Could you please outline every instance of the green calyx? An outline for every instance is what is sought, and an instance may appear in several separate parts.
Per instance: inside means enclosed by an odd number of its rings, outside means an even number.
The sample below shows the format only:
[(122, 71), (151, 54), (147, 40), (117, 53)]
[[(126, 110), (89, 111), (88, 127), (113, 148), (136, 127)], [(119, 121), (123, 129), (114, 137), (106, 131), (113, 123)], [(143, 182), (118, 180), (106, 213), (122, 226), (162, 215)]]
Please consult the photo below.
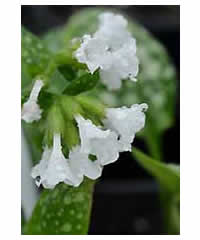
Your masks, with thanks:
[(91, 97), (88, 97), (80, 95), (76, 97), (77, 102), (79, 103), (82, 108), (83, 108), (84, 112), (83, 116), (86, 118), (92, 119), (90, 120), (96, 125), (102, 125), (101, 119), (102, 121), (105, 117), (105, 105), (101, 103), (101, 102)]
[(105, 113), (105, 106), (96, 100), (94, 100), (86, 96), (69, 96), (63, 95), (61, 96), (57, 96), (53, 105), (49, 109), (45, 121), (45, 130), (44, 143), (50, 147), (52, 146), (53, 142), (53, 137), (55, 133), (61, 134), (62, 141), (63, 145), (63, 151), (67, 154), (72, 148), (80, 143), (79, 131), (77, 125), (75, 118), (76, 116), (81, 115), (86, 119), (90, 119), (93, 123), (100, 126), (105, 116), (104, 111)]

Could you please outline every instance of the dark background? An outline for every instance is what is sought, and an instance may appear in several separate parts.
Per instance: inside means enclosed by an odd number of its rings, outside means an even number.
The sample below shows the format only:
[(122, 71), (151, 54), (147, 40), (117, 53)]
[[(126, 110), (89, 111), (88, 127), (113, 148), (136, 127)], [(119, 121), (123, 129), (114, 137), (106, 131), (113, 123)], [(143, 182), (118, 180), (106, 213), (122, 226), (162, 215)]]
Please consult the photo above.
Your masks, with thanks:
[[(162, 234), (163, 230), (163, 226), (162, 215), (159, 204), (158, 192), (158, 188), (152, 177), (146, 173), (128, 153), (122, 153), (120, 159), (115, 163), (105, 167), (100, 181), (97, 183), (94, 195), (94, 199), (91, 224), (89, 234), (144, 234)], [(175, 126), (164, 133), (164, 154), (166, 162), (180, 163), (180, 114), (179, 110), (180, 106), (179, 94), (180, 50), (180, 6), (158, 5), (145, 6), (111, 6), (117, 8), (123, 11), (135, 19), (149, 30), (166, 48), (170, 57), (176, 66), (177, 74), (177, 91), (176, 114), (176, 119)], [(22, 24), (35, 34), (39, 35), (56, 26), (63, 25), (72, 14), (84, 6), (55, 6), (51, 5), (43, 6), (27, 6), (23, 5), (21, 13), (21, 20)], [(145, 150), (145, 144), (140, 140), (136, 139), (133, 144)]]

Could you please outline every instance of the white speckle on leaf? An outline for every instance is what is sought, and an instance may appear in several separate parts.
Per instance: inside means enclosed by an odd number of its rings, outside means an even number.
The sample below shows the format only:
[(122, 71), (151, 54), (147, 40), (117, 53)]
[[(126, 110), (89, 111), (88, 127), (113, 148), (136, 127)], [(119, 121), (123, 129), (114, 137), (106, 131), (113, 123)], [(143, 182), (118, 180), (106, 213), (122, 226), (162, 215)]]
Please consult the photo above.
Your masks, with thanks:
[(68, 232), (70, 232), (72, 228), (72, 225), (70, 223), (66, 223), (61, 226), (61, 231)]
[(81, 219), (83, 216), (83, 214), (82, 213), (78, 213), (77, 215), (77, 219)]
[(71, 196), (67, 195), (64, 197), (64, 204), (69, 205), (70, 205), (72, 201)]
[(73, 209), (70, 210), (70, 215), (74, 215), (75, 214), (75, 210)]
[(41, 209), (41, 215), (45, 215), (46, 211), (47, 211), (47, 209), (45, 205), (43, 205)]
[(55, 222), (56, 227), (57, 226), (59, 225), (59, 221), (57, 219)]
[(26, 61), (27, 65), (28, 64), (32, 63), (32, 59), (31, 58), (27, 58)]
[(78, 230), (80, 230), (82, 226), (79, 224), (76, 226), (77, 231)]
[(47, 222), (43, 220), (41, 224), (43, 228), (44, 226), (44, 229), (47, 225)]
[(25, 39), (26, 44), (27, 43), (31, 43), (32, 41), (32, 39), (30, 37), (26, 36)]
[(74, 200), (74, 202), (80, 202), (84, 201), (84, 194), (82, 192), (78, 192), (75, 197)]
[(59, 197), (59, 190), (57, 189), (55, 189), (51, 196), (53, 199), (57, 198), (58, 195)]
[(43, 48), (42, 44), (38, 43), (37, 46), (38, 49), (42, 49)]

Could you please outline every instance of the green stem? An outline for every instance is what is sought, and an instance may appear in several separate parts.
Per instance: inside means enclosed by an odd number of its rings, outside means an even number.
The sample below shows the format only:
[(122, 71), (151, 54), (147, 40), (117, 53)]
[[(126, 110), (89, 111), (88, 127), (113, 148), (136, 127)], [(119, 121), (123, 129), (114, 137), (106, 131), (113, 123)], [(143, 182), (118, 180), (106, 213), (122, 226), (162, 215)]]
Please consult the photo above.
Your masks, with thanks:
[(152, 132), (148, 131), (148, 134), (146, 136), (146, 142), (148, 146), (148, 151), (149, 149), (150, 154), (154, 159), (159, 161), (163, 161), (162, 148), (162, 140), (160, 136), (154, 133), (154, 135)]
[[(164, 222), (164, 232), (167, 234), (179, 234), (180, 230), (179, 221), (180, 223), (179, 216), (179, 212), (176, 208), (173, 200), (174, 196), (175, 195), (171, 193), (164, 190), (166, 189), (161, 185), (160, 188), (159, 199), (160, 197), (160, 205), (162, 210)], [(148, 146), (148, 149), (152, 157), (156, 160), (160, 161), (164, 161), (162, 151), (162, 140), (161, 136), (160, 136), (154, 132), (148, 130), (148, 134), (146, 136), (146, 142)]]
[(177, 205), (174, 200), (175, 199), (175, 195), (164, 190), (164, 189), (161, 185), (160, 187), (160, 204), (161, 204), (164, 222), (164, 233), (168, 234), (169, 235), (176, 234), (180, 234), (180, 216), (179, 211)]

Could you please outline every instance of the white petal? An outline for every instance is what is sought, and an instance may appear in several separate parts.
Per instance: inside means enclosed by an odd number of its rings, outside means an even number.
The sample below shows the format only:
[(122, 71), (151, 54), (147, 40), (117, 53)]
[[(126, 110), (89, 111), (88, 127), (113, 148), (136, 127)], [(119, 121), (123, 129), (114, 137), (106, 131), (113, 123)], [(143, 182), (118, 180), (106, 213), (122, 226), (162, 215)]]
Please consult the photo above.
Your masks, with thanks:
[(113, 52), (119, 49), (130, 39), (131, 39), (131, 34), (125, 29), (115, 27), (117, 26), (108, 25), (107, 26), (99, 28), (99, 29), (94, 35), (94, 37), (100, 40), (106, 44), (107, 48), (108, 51)]
[(145, 116), (144, 111), (148, 108), (147, 104), (136, 104), (134, 105), (133, 105), (129, 108), (125, 107), (119, 108), (108, 108), (106, 112), (106, 119), (102, 122), (104, 122), (104, 126), (114, 131), (119, 135), (120, 139), (120, 145), (121, 151), (130, 151), (131, 149), (131, 144), (135, 136), (135, 134), (143, 128), (145, 123)]
[(115, 25), (119, 27), (126, 28), (128, 23), (127, 22), (127, 21), (122, 15), (114, 14), (110, 12), (105, 12), (99, 15), (100, 26), (103, 27), (105, 24), (105, 26), (110, 25)]
[(98, 160), (102, 166), (112, 163), (118, 160), (119, 156), (119, 147), (118, 137), (116, 133), (110, 131), (110, 133), (106, 139), (98, 138), (100, 139), (93, 139), (91, 142), (91, 153), (96, 156)]
[(91, 139), (95, 139), (102, 138), (104, 139), (107, 138), (110, 133), (110, 131), (109, 130), (105, 131), (94, 125), (91, 121), (92, 120), (86, 120), (81, 116), (80, 115), (75, 117), (76, 121), (78, 124), (80, 136), (81, 142), (81, 150), (82, 152), (90, 154), (91, 152)]
[(43, 176), (46, 170), (48, 165), (48, 161), (52, 151), (53, 150), (49, 149), (46, 147), (44, 150), (43, 155), (42, 153), (42, 158), (39, 164), (36, 165), (32, 168), (31, 175), (33, 178), (36, 178), (36, 182), (37, 186), (40, 186), (41, 182), (41, 178), (37, 180), (37, 177)]
[[(138, 59), (136, 55), (136, 46), (135, 39), (131, 39), (125, 44), (124, 44), (122, 48), (116, 51), (113, 55), (114, 62), (117, 69), (118, 69), (119, 74), (121, 77), (121, 79), (132, 78), (136, 77), (136, 76), (138, 73), (139, 63)], [(120, 63), (120, 67), (117, 67), (119, 65)]]
[(37, 103), (33, 101), (28, 100), (26, 103), (24, 103), (22, 110), (22, 114), (21, 118), (28, 123), (32, 123), (34, 121), (38, 121), (41, 117), (42, 111)]
[(131, 34), (128, 32), (127, 27), (127, 20), (122, 16), (107, 12), (99, 15), (99, 22), (100, 22), (98, 31), (93, 35), (96, 37), (102, 39), (105, 41), (109, 48), (112, 52), (120, 48), (130, 39), (131, 39)]
[(121, 85), (121, 78), (118, 72), (118, 69), (116, 67), (112, 66), (111, 68), (104, 70), (105, 69), (100, 70), (100, 77), (102, 81), (106, 86), (109, 90), (111, 90), (120, 89)]
[(99, 67), (102, 68), (109, 64), (109, 57), (110, 53), (108, 52), (106, 52), (107, 47), (105, 43), (105, 42), (100, 39), (96, 38), (93, 38), (89, 35), (85, 35), (83, 38), (83, 42), (80, 47), (75, 53), (75, 56), (80, 63), (84, 63), (87, 64), (88, 68), (92, 74), (96, 71)]
[(38, 96), (40, 91), (43, 86), (43, 81), (39, 80), (36, 80), (30, 95), (28, 101), (25, 103), (24, 104), (22, 110), (22, 114), (21, 118), (25, 121), (29, 123), (31, 123), (34, 121), (38, 121), (41, 117), (41, 115), (42, 111), (37, 103)]
[(136, 46), (134, 38), (127, 43), (120, 49), (112, 53), (112, 63), (109, 68), (100, 70), (100, 76), (103, 82), (108, 88), (109, 90), (118, 89), (121, 87), (121, 81), (125, 79), (130, 78), (131, 80), (135, 79), (135, 78), (138, 73), (139, 62), (137, 57), (135, 53), (136, 51)]
[(102, 170), (102, 168), (98, 162), (99, 161), (93, 161), (88, 158), (88, 154), (81, 152), (81, 150), (80, 146), (79, 146), (70, 151), (69, 158), (69, 162), (72, 173), (73, 171), (74, 176), (77, 176), (77, 187), (82, 181), (80, 180), (83, 180), (83, 176), (86, 176), (91, 179), (96, 179), (101, 176)]
[(98, 160), (93, 161), (89, 159), (88, 160), (84, 162), (84, 166), (85, 172), (84, 170), (84, 175), (89, 178), (94, 180), (100, 177), (102, 173), (103, 168), (100, 164)]
[[(56, 134), (54, 135), (53, 144), (53, 148), (49, 150), (49, 149), (46, 148), (42, 156), (42, 159), (39, 164), (34, 167), (32, 171), (32, 177), (37, 179), (36, 180), (36, 184), (38, 185), (42, 184), (45, 188), (54, 188), (58, 183), (63, 182), (68, 180), (73, 186), (73, 176), (70, 169), (68, 161), (64, 156), (61, 149), (62, 147), (61, 145), (60, 134)], [(41, 178), (38, 182), (37, 177)]]
[[(83, 180), (84, 179), (84, 175), (83, 170), (81, 165), (82, 159), (85, 159), (85, 154), (81, 154), (78, 150), (79, 149), (75, 148), (69, 153), (69, 162), (70, 168), (72, 172), (74, 178), (73, 180), (74, 186), (79, 186)], [(87, 155), (86, 156), (87, 158)]]
[(117, 137), (117, 135), (109, 130), (103, 130), (99, 127), (94, 125), (90, 120), (86, 120), (82, 117), (77, 115), (76, 120), (78, 124), (81, 141), (81, 151), (87, 153), (87, 154), (91, 154), (96, 156), (101, 165), (105, 165), (115, 161), (118, 159), (119, 155), (119, 147)]

